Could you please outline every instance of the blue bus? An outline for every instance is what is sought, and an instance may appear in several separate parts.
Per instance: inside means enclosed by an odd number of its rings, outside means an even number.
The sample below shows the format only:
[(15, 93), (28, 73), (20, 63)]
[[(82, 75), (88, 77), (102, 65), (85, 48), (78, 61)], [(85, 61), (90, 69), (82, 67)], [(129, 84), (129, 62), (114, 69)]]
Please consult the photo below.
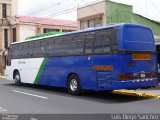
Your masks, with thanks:
[(50, 86), (63, 87), (67, 88), (70, 93), (76, 95), (80, 94), (82, 90), (106, 91), (110, 91), (120, 89), (131, 89), (146, 88), (151, 87), (156, 85), (158, 81), (157, 78), (157, 71), (156, 50), (152, 30), (148, 27), (140, 25), (132, 24), (115, 24), (103, 27), (93, 28), (85, 30), (76, 31), (57, 35), (34, 39), (27, 41), (22, 42), (12, 43), (8, 49), (7, 53), (6, 68), (5, 72), (7, 79), (14, 80), (16, 84), (26, 83)]

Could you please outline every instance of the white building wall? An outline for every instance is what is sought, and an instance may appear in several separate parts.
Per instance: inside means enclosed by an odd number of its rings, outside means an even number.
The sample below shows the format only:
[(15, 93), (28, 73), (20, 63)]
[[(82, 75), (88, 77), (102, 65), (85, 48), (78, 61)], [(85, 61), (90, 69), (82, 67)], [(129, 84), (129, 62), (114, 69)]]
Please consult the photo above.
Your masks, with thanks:
[(18, 0), (11, 0), (11, 16), (18, 16)]
[(36, 27), (33, 25), (20, 25), (19, 28), (19, 40), (17, 41), (24, 41), (26, 37), (35, 36), (36, 34)]

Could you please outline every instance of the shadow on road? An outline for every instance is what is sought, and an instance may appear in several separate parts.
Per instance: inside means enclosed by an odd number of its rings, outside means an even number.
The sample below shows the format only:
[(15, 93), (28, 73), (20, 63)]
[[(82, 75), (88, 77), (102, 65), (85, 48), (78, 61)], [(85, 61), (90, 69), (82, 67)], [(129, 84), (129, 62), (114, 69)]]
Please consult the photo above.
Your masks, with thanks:
[(148, 91), (148, 90), (152, 91), (156, 90), (160, 90), (160, 85), (156, 85), (158, 86), (146, 89), (139, 89), (141, 90)]
[(5, 84), (7, 83), (3, 84), (4, 85), (9, 87), (13, 87), (15, 90), (15, 88), (19, 88), (23, 90), (25, 92), (24, 90), (31, 90), (38, 93), (39, 94), (38, 92), (46, 93), (50, 95), (56, 95), (60, 96), (71, 97), (77, 99), (81, 99), (90, 101), (106, 103), (113, 104), (118, 103), (116, 104), (123, 103), (127, 103), (132, 102), (139, 101), (147, 99), (147, 98), (125, 95), (116, 94), (110, 93), (96, 92), (92, 91), (88, 91), (82, 92), (84, 93), (80, 96), (74, 96), (69, 94), (67, 90), (68, 89), (62, 88), (52, 87), (36, 85), (26, 84), (22, 84), (24, 85), (18, 86), (17, 85), (10, 83)]

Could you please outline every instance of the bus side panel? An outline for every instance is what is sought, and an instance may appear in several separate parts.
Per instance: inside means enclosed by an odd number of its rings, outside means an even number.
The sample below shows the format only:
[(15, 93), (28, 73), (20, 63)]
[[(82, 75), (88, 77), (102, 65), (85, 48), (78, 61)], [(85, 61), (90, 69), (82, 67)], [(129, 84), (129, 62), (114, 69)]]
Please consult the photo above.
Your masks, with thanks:
[(13, 74), (10, 73), (13, 73), (13, 68), (10, 66), (6, 66), (6, 67), (5, 73), (6, 79), (11, 80), (13, 80)]
[(45, 58), (34, 58), (30, 59), (14, 59), (11, 61), (11, 65), (13, 66), (7, 66), (7, 72), (6, 70), (7, 79), (9, 79), (13, 80), (13, 74), (14, 70), (18, 70), (21, 78), (21, 82), (26, 83), (34, 84), (35, 80), (41, 65), (44, 59)]
[(97, 74), (96, 78), (97, 80), (97, 84), (98, 90), (111, 90), (112, 88), (112, 81), (116, 80), (117, 79), (116, 76), (117, 78), (116, 72), (118, 68), (119, 67), (115, 65), (117, 61), (117, 55), (107, 54), (109, 55), (94, 55), (93, 58), (93, 62), (94, 66), (92, 67), (97, 66), (102, 66), (106, 67), (103, 69), (102, 67), (102, 70), (95, 70), (96, 74)]
[[(52, 57), (48, 58), (47, 62), (44, 68), (44, 70), (38, 82), (38, 84), (50, 86), (65, 87), (67, 87), (67, 78), (70, 73), (74, 73), (78, 75), (80, 78), (81, 85), (83, 89), (88, 89), (97, 90), (97, 86), (96, 75), (95, 71), (92, 70), (92, 61), (88, 60), (88, 56), (69, 56), (67, 57)], [(48, 72), (48, 80), (46, 80), (42, 78), (45, 70), (46, 71)]]

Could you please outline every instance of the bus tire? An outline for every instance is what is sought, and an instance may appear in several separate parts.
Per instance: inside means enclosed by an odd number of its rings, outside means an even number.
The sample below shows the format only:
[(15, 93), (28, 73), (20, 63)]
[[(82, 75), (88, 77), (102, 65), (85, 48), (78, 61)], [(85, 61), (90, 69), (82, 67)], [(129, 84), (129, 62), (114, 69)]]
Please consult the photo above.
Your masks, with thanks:
[(69, 76), (68, 81), (68, 90), (70, 94), (75, 95), (80, 95), (81, 94), (81, 90), (80, 79), (78, 76), (79, 75), (73, 74)]
[(20, 71), (15, 71), (14, 76), (14, 81), (16, 85), (21, 85), (21, 78), (19, 72)]

